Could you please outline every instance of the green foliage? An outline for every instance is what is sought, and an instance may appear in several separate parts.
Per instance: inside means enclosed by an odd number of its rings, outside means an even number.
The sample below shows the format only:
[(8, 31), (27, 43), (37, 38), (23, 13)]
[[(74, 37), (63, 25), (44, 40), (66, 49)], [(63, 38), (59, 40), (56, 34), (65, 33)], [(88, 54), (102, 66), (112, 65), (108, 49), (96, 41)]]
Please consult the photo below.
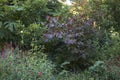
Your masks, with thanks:
[(116, 0), (90, 0), (90, 4), (88, 5), (90, 5), (91, 13), (90, 14), (92, 18), (94, 15), (94, 18), (96, 21), (97, 28), (98, 27), (105, 29), (110, 30), (112, 26), (116, 31), (119, 31), (120, 29), (119, 30), (120, 23), (119, 25), (120, 21), (119, 23), (120, 11), (120, 1), (118, 0), (114, 1)]
[[(9, 51), (5, 53), (6, 58), (4, 59), (0, 58), (0, 79), (3, 80), (22, 80), (20, 79), (27, 80), (83, 80), (119, 80), (120, 68), (119, 64), (120, 58), (119, 59), (120, 51), (120, 0), (74, 0), (73, 5), (69, 6), (65, 5), (64, 6), (56, 0), (0, 0), (0, 51), (2, 50), (5, 42), (10, 43), (18, 43), (18, 45), (23, 51), (28, 50), (21, 58), (21, 52), (12, 52), (12, 50), (6, 50)], [(56, 71), (60, 74), (51, 74), (56, 67), (48, 60), (46, 55), (43, 55), (43, 50), (48, 53), (49, 58), (57, 64), (57, 68), (61, 68), (64, 70), (62, 72)], [(78, 70), (79, 74), (68, 73), (66, 70), (74, 71)], [(88, 68), (91, 64), (95, 64), (88, 69), (83, 72), (80, 72)], [(50, 15), (52, 17), (47, 17), (48, 20), (46, 22), (46, 16)], [(47, 22), (47, 27), (45, 26)], [(66, 0), (61, 0), (64, 1)]]
[[(107, 74), (106, 70), (107, 72), (107, 68), (104, 62), (102, 61), (96, 61), (96, 63), (91, 67), (89, 69), (90, 72), (92, 77), (95, 77), (99, 79), (100, 80), (104, 80), (102, 79), (106, 80)], [(105, 76), (105, 74), (106, 74), (106, 75)]]
[[(36, 39), (38, 43), (39, 44), (42, 39), (41, 40), (41, 36), (43, 36), (38, 34), (41, 32), (41, 35), (43, 33), (42, 29), (40, 28), (45, 26), (43, 25), (45, 21), (46, 15), (50, 14), (51, 15), (50, 11), (51, 12), (56, 12), (56, 10), (59, 11), (61, 7), (57, 1), (49, 0), (33, 0), (35, 1), (29, 0), (11, 0), (13, 1), (9, 0), (1, 0), (0, 3), (0, 43), (11, 42), (11, 41), (14, 42), (19, 43), (20, 46), (22, 43), (22, 48), (24, 43), (24, 46), (28, 45), (28, 47), (31, 43), (32, 38)], [(34, 26), (33, 24), (38, 25), (37, 28), (34, 29), (34, 31), (30, 31), (31, 26), (35, 27)], [(27, 33), (21, 33), (24, 29), (26, 32)], [(30, 35), (31, 33), (32, 35), (32, 36)], [(23, 34), (24, 34), (24, 38), (23, 35)]]
[(119, 70), (120, 67), (115, 65), (115, 63), (111, 64), (110, 65), (110, 61), (109, 64), (105, 62), (101, 61), (96, 61), (96, 63), (94, 65), (89, 68), (89, 73), (91, 76), (92, 77), (96, 80), (119, 80), (120, 77), (119, 76), (120, 71)]
[(20, 32), (19, 30), (19, 34), (21, 38), (21, 40), (20, 44), (23, 48), (27, 49), (31, 49), (31, 47), (36, 45), (37, 46), (43, 45), (43, 34), (45, 33), (46, 29), (46, 27), (44, 27), (44, 23), (37, 24), (33, 23), (34, 24), (30, 24), (28, 27), (24, 27), (24, 26), (23, 24)]
[[(3, 80), (22, 80), (20, 79), (25, 80), (44, 80), (51, 79), (53, 76), (52, 72), (54, 71), (54, 65), (49, 61), (47, 59), (45, 55), (42, 54), (44, 53), (39, 52), (39, 51), (37, 52), (41, 53), (41, 57), (39, 56), (40, 57), (34, 56), (29, 56), (31, 57), (27, 56), (25, 58), (25, 55), (22, 59), (20, 56), (20, 53), (18, 52), (16, 52), (16, 54), (11, 52), (8, 50), (9, 51), (4, 54), (8, 54), (6, 56), (6, 58), (2, 59), (0, 57), (0, 79)], [(30, 52), (26, 53), (29, 54), (29, 53)]]
[(116, 31), (119, 31), (120, 29), (120, 0), (105, 0), (105, 2), (108, 6), (107, 10), (108, 8), (108, 14), (111, 15), (112, 19), (113, 17), (114, 25), (113, 26)]
[(84, 72), (82, 73), (67, 73), (66, 75), (62, 76), (58, 76), (57, 75), (56, 80), (94, 80), (94, 78), (91, 78), (88, 72)]
[[(98, 60), (105, 60), (103, 61), (108, 60), (114, 58), (116, 56), (120, 55), (120, 40), (119, 33), (117, 32), (114, 32), (110, 33), (110, 35), (108, 39), (107, 36), (105, 41), (104, 39), (104, 45), (102, 42), (102, 45), (98, 45), (100, 44), (99, 41), (95, 41), (94, 44), (95, 42), (97, 52), (98, 54), (96, 58)], [(104, 37), (103, 36), (103, 38), (104, 38)], [(103, 39), (102, 38), (102, 40), (103, 40)]]

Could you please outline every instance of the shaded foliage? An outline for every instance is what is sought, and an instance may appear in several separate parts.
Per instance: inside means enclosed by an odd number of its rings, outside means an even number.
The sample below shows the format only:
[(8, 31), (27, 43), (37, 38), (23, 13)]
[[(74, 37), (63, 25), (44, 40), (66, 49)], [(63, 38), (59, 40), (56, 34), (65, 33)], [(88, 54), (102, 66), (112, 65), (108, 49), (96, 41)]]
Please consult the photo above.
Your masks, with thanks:
[[(48, 55), (50, 55), (53, 60), (54, 61), (59, 65), (60, 65), (65, 62), (70, 62), (70, 64), (68, 65), (71, 69), (76, 67), (80, 68), (80, 67), (84, 69), (86, 67), (90, 65), (89, 61), (87, 60), (95, 54), (94, 45), (93, 43), (95, 35), (96, 29), (93, 28), (93, 21), (91, 20), (84, 19), (84, 16), (82, 19), (82, 16), (78, 16), (74, 17), (75, 16), (63, 20), (62, 17), (48, 17), (48, 24), (46, 26), (48, 27), (48, 31), (45, 35), (46, 46), (45, 44), (46, 50), (44, 51), (48, 51)], [(63, 21), (65, 22), (62, 22)]]

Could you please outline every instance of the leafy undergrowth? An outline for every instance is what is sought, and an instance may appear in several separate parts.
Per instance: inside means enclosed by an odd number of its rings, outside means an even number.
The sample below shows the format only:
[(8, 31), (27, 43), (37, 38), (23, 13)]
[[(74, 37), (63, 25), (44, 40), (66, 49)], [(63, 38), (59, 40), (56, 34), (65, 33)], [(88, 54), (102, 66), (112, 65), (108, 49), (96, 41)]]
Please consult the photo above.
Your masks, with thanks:
[(5, 53), (7, 55), (3, 58), (0, 58), (0, 80), (44, 80), (51, 79), (52, 77), (52, 73), (54, 70), (54, 65), (49, 61), (48, 61), (46, 56), (41, 53), (41, 57), (33, 56), (29, 56), (31, 57), (27, 56), (21, 57), (19, 51), (16, 55), (15, 52), (9, 53), (9, 51)]
[[(62, 71), (57, 74), (54, 72), (56, 71), (55, 66), (52, 62), (48, 61), (47, 57), (41, 53), (41, 56), (37, 57), (32, 55), (33, 56), (29, 56), (21, 57), (20, 55), (16, 54), (18, 55), (13, 54), (15, 53), (11, 53), (4, 58), (5, 59), (1, 58), (0, 61), (0, 79), (3, 80), (119, 80), (120, 78), (120, 57), (118, 56), (113, 58), (113, 59), (105, 61), (96, 61), (94, 65), (90, 67), (86, 70), (82, 72), (79, 73), (69, 72), (65, 70)], [(6, 54), (8, 54), (7, 52)]]
[(13, 50), (12, 50), (8, 48), (6, 50), (4, 53), (5, 54), (3, 58), (2, 56), (0, 59), (0, 80), (119, 80), (120, 78), (120, 42), (119, 43), (120, 38), (119, 37), (116, 39), (114, 38), (113, 42), (110, 44), (103, 44), (105, 45), (101, 47), (103, 48), (98, 49), (99, 51), (99, 57), (93, 60), (93, 62), (94, 64), (85, 70), (80, 72), (81, 71), (71, 72), (63, 69), (60, 73), (60, 71), (56, 69), (56, 65), (51, 62), (43, 52), (41, 52), (41, 50), (32, 48), (34, 49), (33, 50), (24, 52), (24, 53), (22, 52), (17, 48)]
[[(79, 73), (64, 73), (64, 75), (60, 76), (57, 77), (56, 80), (119, 80), (120, 78), (119, 74), (120, 76), (120, 65), (119, 67), (120, 63), (118, 63), (120, 61), (113, 60), (108, 62), (100, 61), (96, 61), (94, 65), (90, 67), (89, 68), (89, 69), (83, 72)], [(116, 63), (117, 62), (117, 65)]]

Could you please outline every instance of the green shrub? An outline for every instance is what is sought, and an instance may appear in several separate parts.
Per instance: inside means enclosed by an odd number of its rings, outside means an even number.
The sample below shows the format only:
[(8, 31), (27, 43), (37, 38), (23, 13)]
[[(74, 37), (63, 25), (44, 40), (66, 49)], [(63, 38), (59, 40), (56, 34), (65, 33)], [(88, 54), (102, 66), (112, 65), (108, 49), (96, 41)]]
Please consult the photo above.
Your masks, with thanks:
[(39, 23), (41, 24), (32, 23), (34, 24), (31, 24), (27, 27), (22, 26), (24, 27), (20, 29), (22, 30), (19, 32), (19, 34), (21, 38), (19, 45), (20, 46), (24, 49), (27, 50), (32, 49), (33, 46), (38, 46), (43, 45), (43, 40), (44, 42), (43, 37), (43, 35), (47, 29), (44, 27), (44, 23)]
[(119, 73), (120, 75), (120, 69), (119, 71), (120, 67), (118, 65), (119, 65), (117, 62), (117, 64), (114, 62), (112, 61), (114, 60), (108, 62), (100, 61), (96, 61), (96, 63), (92, 66), (89, 68), (89, 73), (91, 76), (92, 77), (96, 80), (119, 80), (120, 78)]
[(96, 63), (92, 66), (89, 68), (89, 71), (92, 77), (97, 78), (100, 80), (106, 80), (107, 76), (107, 68), (104, 62), (102, 61), (96, 61)]
[(88, 72), (83, 72), (81, 73), (67, 73), (66, 75), (62, 76), (58, 76), (57, 75), (56, 80), (95, 80), (89, 76)]
[(97, 41), (95, 42), (98, 55), (96, 58), (98, 60), (104, 60), (105, 61), (113, 58), (120, 55), (120, 37), (118, 32), (114, 32), (110, 33), (110, 37), (109, 35), (110, 38), (106, 39), (107, 40), (103, 42), (105, 43), (100, 46), (99, 43), (100, 45), (99, 41)]
[[(31, 44), (31, 41), (34, 37), (38, 43), (39, 44), (42, 39), (41, 40), (41, 35), (43, 32), (41, 28), (41, 27), (45, 26), (42, 24), (44, 24), (46, 15), (50, 14), (51, 15), (52, 15), (61, 9), (61, 4), (57, 3), (59, 2), (55, 0), (33, 0), (35, 1), (27, 0), (11, 0), (1, 0), (0, 3), (0, 44), (3, 43), (8, 42), (19, 43), (19, 45), (23, 45), (21, 47), (25, 46), (26, 47), (32, 47), (28, 44)], [(37, 29), (36, 27), (37, 25)], [(24, 37), (23, 35), (24, 33)], [(0, 46), (1, 48), (1, 44)]]
[(111, 15), (111, 18), (113, 18), (114, 25), (112, 27), (117, 31), (119, 31), (120, 29), (120, 19), (119, 21), (120, 17), (120, 0), (115, 0), (117, 1), (111, 0), (105, 0), (105, 4), (109, 7), (107, 7), (108, 11), (108, 15)]
[[(0, 58), (0, 79), (3, 80), (47, 80), (52, 78), (53, 76), (54, 67), (56, 67), (49, 61), (48, 61), (45, 55), (42, 54), (44, 53), (38, 52), (41, 53), (41, 57), (39, 56), (40, 57), (34, 56), (26, 56), (22, 57), (24, 58), (20, 57), (20, 55), (18, 51), (16, 55), (13, 53), (9, 53), (9, 50), (8, 53), (7, 52), (4, 54), (9, 54), (4, 59)], [(28, 52), (27, 53), (28, 55)]]

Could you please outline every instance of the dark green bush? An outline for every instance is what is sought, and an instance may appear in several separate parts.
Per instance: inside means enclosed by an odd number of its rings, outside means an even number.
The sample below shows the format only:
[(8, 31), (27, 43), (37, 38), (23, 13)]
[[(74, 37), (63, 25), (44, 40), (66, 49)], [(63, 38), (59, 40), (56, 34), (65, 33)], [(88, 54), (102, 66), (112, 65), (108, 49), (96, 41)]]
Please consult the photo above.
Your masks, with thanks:
[(109, 7), (107, 7), (108, 11), (108, 15), (112, 15), (111, 16), (113, 19), (114, 25), (113, 26), (116, 31), (119, 31), (120, 29), (120, 0), (105, 0), (105, 4)]

